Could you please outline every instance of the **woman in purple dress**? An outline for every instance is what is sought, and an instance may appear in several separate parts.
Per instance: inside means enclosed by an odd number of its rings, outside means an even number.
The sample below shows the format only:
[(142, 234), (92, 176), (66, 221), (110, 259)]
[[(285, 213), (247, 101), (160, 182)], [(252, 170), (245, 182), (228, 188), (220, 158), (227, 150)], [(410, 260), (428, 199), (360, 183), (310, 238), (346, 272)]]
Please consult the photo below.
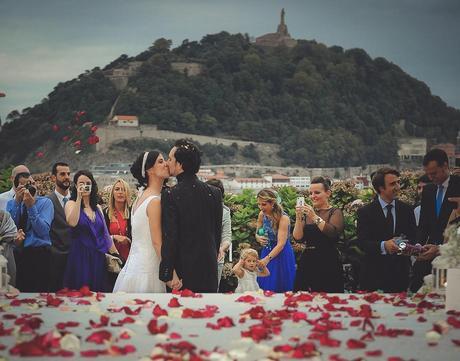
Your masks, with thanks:
[(106, 259), (105, 254), (110, 251), (116, 251), (107, 229), (101, 208), (98, 204), (98, 187), (91, 172), (84, 170), (79, 170), (74, 177), (74, 186), (72, 189), (70, 200), (66, 202), (65, 209), (66, 217), (68, 224), (72, 227), (71, 232), (71, 245), (64, 277), (64, 286), (73, 289), (78, 289), (86, 285), (93, 291), (107, 291), (107, 276)]

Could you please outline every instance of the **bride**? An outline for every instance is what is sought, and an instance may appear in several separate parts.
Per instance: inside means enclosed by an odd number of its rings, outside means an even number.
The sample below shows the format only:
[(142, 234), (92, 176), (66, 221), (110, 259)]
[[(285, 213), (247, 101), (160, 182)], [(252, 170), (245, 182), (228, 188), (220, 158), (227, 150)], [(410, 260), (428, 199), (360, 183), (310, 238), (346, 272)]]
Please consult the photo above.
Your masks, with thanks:
[[(138, 180), (141, 190), (133, 205), (131, 218), (132, 224), (132, 243), (128, 258), (115, 283), (113, 292), (142, 293), (162, 293), (166, 292), (165, 284), (159, 280), (159, 270), (162, 240), (161, 221), (161, 192), (164, 180), (169, 177), (169, 170), (162, 154), (157, 151), (151, 151), (140, 154), (130, 169), (133, 176)], [(174, 271), (177, 288), (181, 288), (181, 283)]]

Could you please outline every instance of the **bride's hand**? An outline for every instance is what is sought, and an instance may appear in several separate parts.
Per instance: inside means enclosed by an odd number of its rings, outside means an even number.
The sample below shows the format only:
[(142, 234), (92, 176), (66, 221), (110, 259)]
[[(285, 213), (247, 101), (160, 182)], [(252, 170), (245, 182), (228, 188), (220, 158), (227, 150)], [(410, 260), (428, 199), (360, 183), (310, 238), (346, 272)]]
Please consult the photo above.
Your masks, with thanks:
[(173, 272), (173, 278), (170, 282), (170, 286), (168, 286), (174, 290), (178, 290), (182, 288), (182, 280), (180, 279), (179, 278), (175, 270)]

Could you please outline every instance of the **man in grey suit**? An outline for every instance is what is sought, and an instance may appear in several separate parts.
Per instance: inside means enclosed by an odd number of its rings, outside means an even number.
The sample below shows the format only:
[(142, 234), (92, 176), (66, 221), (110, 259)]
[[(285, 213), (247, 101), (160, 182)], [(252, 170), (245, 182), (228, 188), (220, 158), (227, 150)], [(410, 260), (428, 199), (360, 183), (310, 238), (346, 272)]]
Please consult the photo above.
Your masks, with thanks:
[(54, 292), (63, 288), (63, 276), (65, 271), (68, 253), (70, 246), (70, 228), (67, 223), (64, 208), (66, 203), (70, 198), (70, 194), (69, 190), (71, 181), (70, 174), (70, 169), (68, 164), (63, 162), (56, 162), (52, 168), (52, 179), (55, 184), (55, 190), (47, 197), (52, 201), (54, 208), (54, 217), (50, 231), (50, 236), (52, 243), (51, 251), (52, 255), (50, 267), (50, 280), (49, 291)]

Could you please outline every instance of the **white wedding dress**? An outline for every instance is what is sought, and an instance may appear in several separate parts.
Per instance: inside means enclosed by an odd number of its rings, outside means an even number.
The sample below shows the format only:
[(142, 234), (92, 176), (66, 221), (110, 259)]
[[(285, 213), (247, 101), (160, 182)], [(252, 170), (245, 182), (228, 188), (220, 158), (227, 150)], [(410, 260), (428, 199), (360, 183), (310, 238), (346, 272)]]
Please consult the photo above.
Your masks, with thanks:
[(118, 276), (114, 287), (113, 292), (142, 293), (166, 293), (165, 283), (159, 280), (159, 272), (160, 258), (156, 253), (152, 243), (149, 225), (149, 220), (147, 216), (147, 207), (151, 200), (161, 197), (157, 196), (149, 196), (143, 202), (132, 214), (131, 220), (132, 224), (132, 242), (128, 258), (124, 266)]

